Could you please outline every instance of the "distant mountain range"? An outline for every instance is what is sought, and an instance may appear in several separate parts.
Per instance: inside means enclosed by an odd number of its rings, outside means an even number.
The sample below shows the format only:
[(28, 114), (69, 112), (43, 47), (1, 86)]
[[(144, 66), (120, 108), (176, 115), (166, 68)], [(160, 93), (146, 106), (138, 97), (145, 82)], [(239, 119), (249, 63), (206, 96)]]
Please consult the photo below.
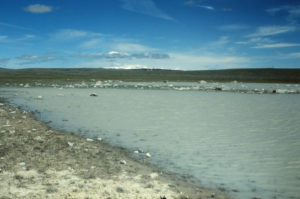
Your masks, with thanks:
[(228, 81), (257, 82), (300, 83), (300, 69), (275, 69), (271, 68), (257, 69), (238, 69), (191, 71), (170, 70), (156, 69), (135, 69), (129, 70), (125, 69), (79, 68), (66, 69), (60, 68), (43, 69), (39, 68), (23, 69), (10, 69), (0, 68), (0, 83), (9, 82), (26, 82), (38, 80), (44, 80), (49, 81), (53, 80), (66, 81), (75, 81), (95, 79), (100, 80), (112, 80), (135, 81), (162, 81), (166, 80), (171, 81), (198, 81), (202, 80), (211, 81)]

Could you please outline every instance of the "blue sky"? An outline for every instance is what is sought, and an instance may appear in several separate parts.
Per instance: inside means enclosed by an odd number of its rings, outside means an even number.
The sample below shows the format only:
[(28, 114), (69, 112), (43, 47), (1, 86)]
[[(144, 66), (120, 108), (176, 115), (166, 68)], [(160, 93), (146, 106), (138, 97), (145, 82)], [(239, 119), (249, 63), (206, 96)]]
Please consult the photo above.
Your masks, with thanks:
[(0, 0), (0, 67), (11, 68), (111, 68), (155, 68), (189, 70), (240, 68), (300, 68), (300, 1), (296, 0), (50, 0)]

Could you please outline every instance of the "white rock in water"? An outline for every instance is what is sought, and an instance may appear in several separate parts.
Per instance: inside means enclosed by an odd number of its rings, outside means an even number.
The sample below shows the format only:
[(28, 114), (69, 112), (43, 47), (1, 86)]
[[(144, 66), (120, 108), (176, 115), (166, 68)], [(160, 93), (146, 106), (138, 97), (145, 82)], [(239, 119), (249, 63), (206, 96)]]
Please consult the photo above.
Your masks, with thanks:
[(137, 150), (133, 152), (136, 154), (139, 154), (139, 151)]
[(26, 163), (24, 162), (19, 163), (20, 166), (26, 166)]
[(86, 141), (91, 142), (93, 142), (95, 140), (88, 138), (87, 137)]
[(151, 156), (151, 154), (150, 153), (146, 153), (146, 156), (150, 158)]
[(98, 137), (97, 139), (98, 141), (102, 141), (102, 138)]
[(41, 99), (40, 100), (44, 98), (41, 96), (37, 96), (37, 99)]
[(68, 145), (71, 147), (75, 146), (74, 145), (74, 143), (70, 142), (68, 142)]
[(121, 159), (120, 164), (122, 164), (126, 165), (128, 163), (124, 160), (122, 160)]
[(0, 103), (0, 106), (4, 106), (4, 104), (2, 103)]

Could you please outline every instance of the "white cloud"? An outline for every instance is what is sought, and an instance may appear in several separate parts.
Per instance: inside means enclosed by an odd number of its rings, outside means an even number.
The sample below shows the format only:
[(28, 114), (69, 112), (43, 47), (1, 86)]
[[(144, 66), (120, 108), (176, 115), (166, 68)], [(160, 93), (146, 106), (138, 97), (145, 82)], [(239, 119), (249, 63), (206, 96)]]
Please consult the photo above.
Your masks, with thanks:
[(24, 41), (28, 40), (33, 39), (37, 36), (29, 34), (28, 34), (24, 35), (22, 37), (16, 38), (12, 38), (5, 35), (0, 35), (0, 42), (7, 43), (15, 43)]
[(297, 53), (291, 53), (284, 57), (287, 58), (291, 58), (300, 59), (300, 52), (295, 52)]
[(261, 26), (263, 27), (259, 27), (255, 33), (247, 35), (246, 37), (258, 37), (269, 36), (281, 34), (295, 31), (296, 29), (296, 27), (292, 26)]
[(286, 6), (282, 6), (268, 9), (265, 11), (272, 15), (275, 15), (279, 13), (280, 12), (286, 12), (288, 16), (287, 15), (287, 19), (289, 22), (296, 23), (296, 19), (300, 17), (300, 6), (298, 5), (299, 6), (291, 5), (284, 5)]
[(202, 5), (203, 0), (189, 0), (187, 1), (183, 4), (194, 7), (198, 7), (203, 8), (209, 10), (214, 10), (216, 9), (212, 6), (208, 5)]
[(4, 35), (0, 35), (0, 41), (3, 41), (7, 39), (8, 37)]
[(110, 51), (110, 52), (103, 54), (104, 53), (88, 54), (74, 54), (73, 57), (89, 59), (111, 59), (109, 60), (115, 59), (113, 60), (120, 59), (130, 59), (134, 58), (139, 59), (166, 59), (170, 58), (168, 54), (158, 53), (134, 53), (132, 54), (125, 52)]
[(140, 44), (132, 43), (116, 43), (118, 44), (114, 44), (113, 43), (112, 48), (120, 51), (135, 52), (142, 52), (156, 50), (154, 49)]
[(249, 44), (249, 41), (238, 41), (233, 43), (236, 43), (234, 44), (244, 45)]
[(203, 2), (203, 0), (189, 0), (184, 3), (186, 5), (193, 6)]
[(91, 32), (89, 31), (85, 31), (73, 29), (63, 29), (61, 30), (60, 30), (53, 35), (54, 37), (54, 38), (62, 40), (69, 40), (81, 38), (92, 37), (99, 37), (104, 35), (100, 33)]
[(199, 66), (204, 65), (211, 64), (209, 65), (224, 64), (234, 64), (248, 62), (249, 60), (249, 59), (244, 57), (230, 56), (211, 55), (205, 56), (186, 55), (180, 54), (171, 54), (171, 58), (172, 57), (176, 60), (181, 62), (184, 63), (184, 62), (192, 64), (198, 64)]
[(258, 45), (259, 44), (261, 45), (263, 43), (270, 43), (274, 42), (274, 41), (268, 38), (264, 37), (253, 37), (246, 41), (239, 41), (234, 43), (242, 45), (248, 44), (252, 44), (254, 43)]
[(168, 15), (158, 8), (152, 0), (122, 0), (123, 2), (123, 8), (130, 11), (142, 14), (151, 16), (168, 20), (175, 21), (173, 20), (175, 19)]
[(12, 24), (11, 24), (0, 22), (0, 26), (4, 26), (5, 27), (18, 29), (25, 30), (30, 30), (30, 31), (33, 29), (23, 27), (21, 26), (16, 25)]
[(24, 35), (24, 38), (27, 39), (32, 39), (36, 37), (36, 36), (31, 34), (28, 34)]
[(219, 38), (220, 39), (214, 42), (213, 42), (209, 44), (215, 47), (222, 46), (223, 46), (228, 43), (229, 43), (229, 39), (227, 36), (223, 36)]
[(123, 64), (115, 63), (110, 66), (103, 67), (105, 68), (118, 69), (145, 69), (150, 67), (146, 65), (136, 64)]
[(42, 56), (26, 54), (24, 55), (23, 55), (15, 57), (17, 60), (21, 60), (21, 62), (16, 63), (21, 66), (28, 65), (43, 63), (53, 61), (60, 60), (63, 58), (53, 56), (45, 55), (40, 55)]
[(38, 14), (42, 13), (46, 13), (51, 12), (53, 11), (53, 7), (51, 6), (44, 5), (38, 4), (33, 4), (35, 5), (30, 5), (24, 8), (25, 11)]
[(251, 48), (276, 48), (291, 47), (300, 46), (300, 44), (296, 43), (275, 43), (271, 44), (268, 44), (258, 45)]
[(0, 57), (0, 66), (6, 66), (8, 62), (8, 61), (11, 59), (7, 58)]
[(228, 25), (220, 26), (219, 29), (225, 31), (231, 31), (242, 30), (247, 29), (250, 27), (245, 25), (232, 24), (230, 25)]
[(195, 7), (205, 8), (203, 9), (211, 10), (215, 10), (214, 7), (205, 5), (198, 5)]
[(90, 49), (93, 48), (97, 48), (103, 43), (103, 39), (99, 38), (101, 39), (97, 38), (99, 39), (92, 39), (84, 42), (79, 46), (82, 48)]

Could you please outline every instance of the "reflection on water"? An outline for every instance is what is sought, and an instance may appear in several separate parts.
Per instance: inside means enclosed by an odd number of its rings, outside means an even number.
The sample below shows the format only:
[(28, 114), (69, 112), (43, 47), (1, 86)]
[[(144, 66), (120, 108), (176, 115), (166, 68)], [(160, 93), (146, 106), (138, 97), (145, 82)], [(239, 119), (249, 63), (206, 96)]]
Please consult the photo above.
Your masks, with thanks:
[[(38, 109), (41, 113), (40, 118), (47, 121), (51, 120), (53, 126), (57, 128), (71, 130), (81, 135), (89, 137), (101, 137), (111, 144), (125, 147), (132, 151), (139, 149), (152, 154), (150, 161), (171, 171), (192, 176), (199, 184), (228, 190), (233, 197), (240, 198), (281, 198), (300, 197), (300, 175), (300, 95), (280, 95), (264, 94), (260, 95), (225, 92), (190, 91), (180, 92), (174, 90), (156, 89), (141, 90), (137, 89), (112, 89), (90, 88), (83, 89), (31, 88), (1, 88), (1, 93), (10, 96), (13, 102), (33, 110)], [(90, 93), (97, 93), (98, 97), (90, 97)], [(258, 88), (265, 87), (265, 85), (254, 84)], [(272, 89), (277, 85), (269, 85)], [(36, 96), (44, 96), (38, 100)], [(17, 98), (11, 97), (18, 94)], [(143, 153), (135, 156), (143, 156)]]

